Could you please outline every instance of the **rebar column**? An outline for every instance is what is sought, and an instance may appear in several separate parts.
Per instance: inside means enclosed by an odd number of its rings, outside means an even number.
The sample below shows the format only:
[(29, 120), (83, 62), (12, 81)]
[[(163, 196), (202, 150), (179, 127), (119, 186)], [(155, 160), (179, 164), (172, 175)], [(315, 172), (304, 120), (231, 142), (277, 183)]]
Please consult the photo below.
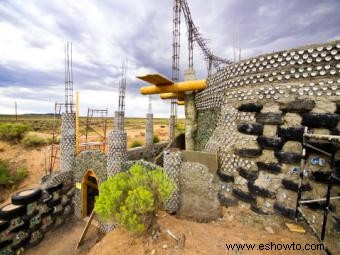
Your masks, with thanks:
[(73, 171), (75, 159), (76, 141), (76, 137), (75, 126), (76, 118), (75, 113), (63, 113), (61, 119), (61, 130), (60, 153), (60, 171), (66, 172), (67, 171)]
[(124, 112), (120, 111), (115, 111), (114, 124), (114, 130), (119, 130), (123, 131), (124, 129)]
[(164, 207), (166, 211), (170, 213), (174, 213), (178, 210), (179, 206), (179, 179), (180, 169), (182, 161), (182, 156), (181, 151), (177, 150), (176, 151), (169, 149), (171, 150), (168, 150), (164, 151), (164, 171), (165, 175), (169, 177), (174, 183), (175, 185), (175, 189), (171, 197), (165, 202)]
[(154, 136), (153, 127), (153, 115), (152, 113), (148, 113), (146, 117), (146, 123), (145, 140), (145, 146), (148, 147), (152, 147), (153, 145), (153, 134)]

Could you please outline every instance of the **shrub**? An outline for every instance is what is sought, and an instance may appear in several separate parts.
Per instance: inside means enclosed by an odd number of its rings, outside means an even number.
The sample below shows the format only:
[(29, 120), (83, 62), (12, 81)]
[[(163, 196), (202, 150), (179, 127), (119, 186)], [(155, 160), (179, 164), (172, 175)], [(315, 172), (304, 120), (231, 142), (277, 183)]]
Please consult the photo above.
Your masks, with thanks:
[(60, 137), (55, 137), (53, 140), (53, 137), (49, 137), (48, 139), (47, 137), (47, 143), (50, 144), (60, 144)]
[(28, 136), (27, 136), (22, 139), (22, 143), (27, 147), (37, 147), (45, 145), (47, 145), (49, 141), (47, 140), (49, 139), (44, 138), (34, 135), (30, 135)]
[(117, 223), (127, 230), (134, 233), (140, 233), (149, 229), (153, 224), (155, 217), (155, 211), (161, 208), (163, 204), (171, 195), (175, 187), (174, 183), (163, 173), (162, 169), (150, 170), (139, 164), (135, 164), (126, 172), (119, 173), (103, 182), (99, 187), (99, 195), (96, 199), (94, 211), (104, 220), (110, 220)]
[(133, 148), (137, 147), (141, 147), (142, 145), (142, 143), (140, 141), (136, 140), (134, 141), (133, 141), (130, 147)]
[(159, 137), (156, 135), (153, 137), (153, 143), (159, 143), (160, 141)]
[(179, 132), (177, 133), (184, 133), (185, 131), (185, 123), (179, 122), (177, 122), (175, 126), (177, 131)]
[(12, 176), (11, 174), (10, 174), (7, 166), (4, 162), (0, 160), (0, 185), (13, 185), (21, 182), (28, 174), (28, 172), (26, 168), (24, 167), (19, 167)]
[(3, 140), (17, 142), (21, 140), (24, 137), (25, 133), (29, 131), (30, 129), (31, 128), (27, 125), (18, 123), (0, 123), (0, 139)]

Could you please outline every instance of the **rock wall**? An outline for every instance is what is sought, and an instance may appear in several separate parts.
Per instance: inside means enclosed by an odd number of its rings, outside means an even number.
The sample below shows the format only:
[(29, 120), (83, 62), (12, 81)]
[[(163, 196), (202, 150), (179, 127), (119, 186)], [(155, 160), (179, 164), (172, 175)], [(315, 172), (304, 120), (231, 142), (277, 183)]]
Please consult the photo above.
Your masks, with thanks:
[[(208, 78), (208, 88), (196, 95), (195, 102), (198, 113), (198, 128), (196, 144), (204, 151), (218, 153), (219, 159), (219, 169), (218, 173), (223, 183), (224, 193), (219, 195), (221, 202), (226, 205), (235, 205), (239, 202), (257, 212), (265, 214), (276, 213), (291, 217), (295, 209), (297, 183), (299, 176), (302, 144), (301, 144), (304, 127), (308, 127), (311, 132), (323, 134), (339, 134), (340, 70), (340, 41), (334, 41), (323, 44), (304, 47), (263, 55), (236, 63)], [(315, 151), (309, 151), (306, 169), (306, 179), (304, 196), (310, 198), (317, 198), (324, 197), (326, 188), (325, 181), (321, 176), (325, 176), (329, 170), (329, 159), (319, 154)], [(316, 144), (325, 148), (334, 148), (329, 144)], [(216, 121), (210, 121), (212, 111), (216, 116)], [(323, 163), (315, 165), (316, 160)], [(339, 193), (339, 186), (335, 188)]]
[(12, 203), (6, 205), (0, 208), (0, 254), (21, 254), (23, 250), (33, 247), (40, 243), (43, 238), (45, 233), (63, 224), (73, 213), (73, 208), (72, 199), (74, 194), (74, 190), (72, 180), (72, 172), (57, 172), (44, 178), (42, 185), (38, 188), (21, 191), (12, 196)]

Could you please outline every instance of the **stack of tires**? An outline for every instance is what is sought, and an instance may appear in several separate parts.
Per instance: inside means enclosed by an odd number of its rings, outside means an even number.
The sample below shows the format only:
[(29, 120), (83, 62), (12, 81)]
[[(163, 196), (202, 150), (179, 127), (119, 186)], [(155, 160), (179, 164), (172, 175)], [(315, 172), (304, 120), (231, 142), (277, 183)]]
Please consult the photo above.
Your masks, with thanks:
[(43, 238), (45, 233), (51, 229), (64, 223), (65, 216), (71, 215), (73, 211), (73, 206), (71, 205), (71, 201), (74, 191), (72, 187), (63, 187), (62, 183), (49, 187), (44, 190), (39, 188), (33, 189), (29, 189), (21, 191), (12, 196), (12, 202), (0, 208), (0, 255), (7, 255), (14, 254), (27, 248), (32, 247), (40, 243)]

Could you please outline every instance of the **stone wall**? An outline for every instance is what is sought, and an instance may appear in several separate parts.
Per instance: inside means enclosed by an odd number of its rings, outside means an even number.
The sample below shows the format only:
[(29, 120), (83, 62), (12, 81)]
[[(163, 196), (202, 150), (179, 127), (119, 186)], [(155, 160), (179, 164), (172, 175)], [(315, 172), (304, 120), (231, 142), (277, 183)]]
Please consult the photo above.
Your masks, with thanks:
[[(296, 189), (300, 167), (302, 134), (305, 126), (313, 133), (328, 134), (339, 134), (340, 70), (340, 41), (334, 41), (320, 45), (315, 45), (263, 55), (236, 63), (208, 78), (208, 88), (196, 95), (195, 102), (198, 112), (198, 116), (208, 119), (208, 113), (213, 110), (217, 115), (215, 124), (208, 121), (198, 121), (198, 132), (206, 134), (197, 137), (196, 145), (200, 143), (202, 147), (197, 147), (204, 151), (218, 153), (219, 159), (219, 169), (218, 173), (223, 183), (224, 193), (219, 195), (221, 202), (226, 205), (235, 205), (239, 202), (257, 212), (265, 214), (278, 213), (291, 218), (294, 211), (296, 200)], [(306, 179), (304, 196), (310, 198), (317, 198), (324, 197), (326, 188), (323, 177), (329, 169), (330, 160), (314, 151), (309, 151), (306, 169)], [(321, 158), (319, 166), (311, 163), (313, 158)], [(316, 144), (325, 148), (333, 148), (334, 146), (327, 144)], [(213, 132), (208, 131), (213, 127)], [(337, 193), (340, 187), (336, 187)]]
[(40, 243), (43, 238), (45, 233), (63, 224), (73, 213), (73, 207), (72, 200), (74, 191), (71, 172), (56, 172), (51, 175), (44, 178), (43, 183), (38, 188), (21, 191), (12, 196), (12, 203), (11, 203), (0, 208), (0, 254), (19, 254), (24, 250), (35, 246)]

